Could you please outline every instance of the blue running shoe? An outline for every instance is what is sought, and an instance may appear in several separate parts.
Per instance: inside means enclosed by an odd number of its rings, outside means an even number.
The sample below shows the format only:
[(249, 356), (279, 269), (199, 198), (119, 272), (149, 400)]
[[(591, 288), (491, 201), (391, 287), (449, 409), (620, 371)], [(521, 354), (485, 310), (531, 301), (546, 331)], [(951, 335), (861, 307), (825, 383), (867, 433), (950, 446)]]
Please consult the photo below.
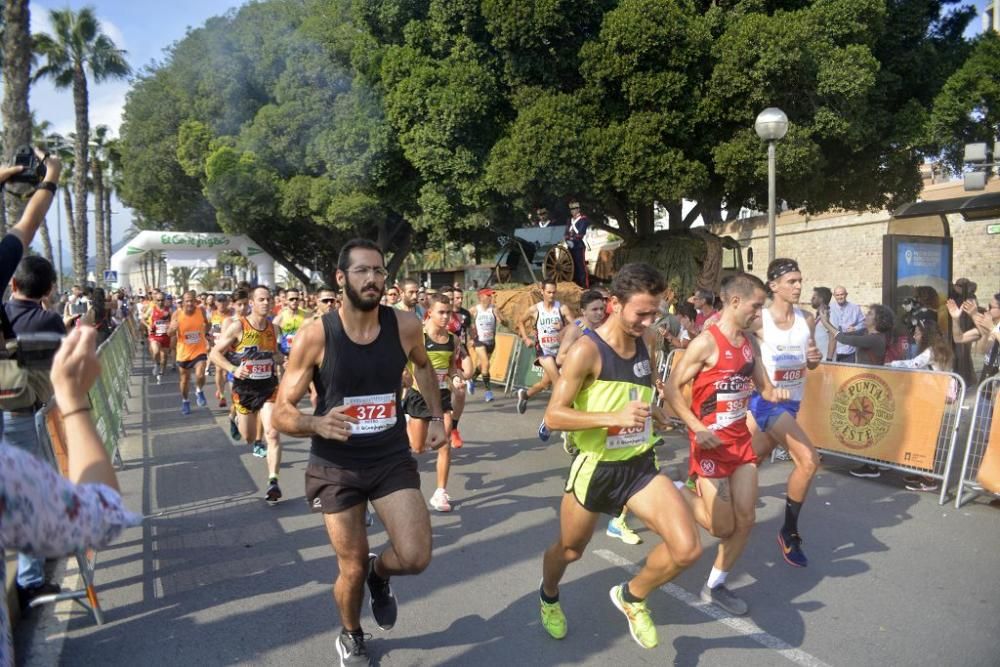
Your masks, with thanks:
[(259, 441), (254, 443), (253, 448), (253, 456), (260, 458), (266, 458), (267, 452), (267, 447), (261, 442)]
[(467, 380), (466, 384), (467, 386), (467, 392), (470, 396), (475, 394), (475, 381), (473, 380)]
[(786, 534), (782, 528), (778, 535), (778, 542), (781, 549), (784, 560), (789, 564), (796, 567), (807, 567), (809, 561), (801, 548), (802, 538), (796, 533)]
[(547, 442), (551, 436), (551, 432), (546, 425), (543, 420), (538, 427), (538, 435), (539, 439), (543, 442)]
[(189, 400), (183, 400), (181, 407), (181, 415), (191, 415), (191, 406)]
[(202, 390), (198, 390), (196, 393), (196, 401), (198, 406), (203, 408), (207, 406), (207, 400)]
[(488, 403), (488, 402), (492, 402), (494, 400), (494, 396), (492, 392), (493, 391), (487, 390), (484, 394), (484, 401)]

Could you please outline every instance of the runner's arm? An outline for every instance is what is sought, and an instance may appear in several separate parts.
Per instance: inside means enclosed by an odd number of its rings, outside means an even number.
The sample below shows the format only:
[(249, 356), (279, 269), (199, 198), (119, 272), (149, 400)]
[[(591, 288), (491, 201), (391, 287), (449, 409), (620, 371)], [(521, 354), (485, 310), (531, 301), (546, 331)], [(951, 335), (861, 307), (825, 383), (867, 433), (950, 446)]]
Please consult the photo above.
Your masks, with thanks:
[[(518, 323), (518, 330), (521, 336), (522, 341), (530, 341), (530, 337), (526, 334), (526, 326), (531, 323), (534, 328), (534, 323), (537, 316), (537, 309), (533, 303), (527, 310)], [(532, 342), (526, 342), (525, 344), (530, 346)]]
[[(412, 373), (415, 384), (418, 388), (427, 387), (437, 387), (437, 377), (425, 349), (422, 323), (417, 318), (407, 317), (403, 314), (397, 315), (401, 342), (408, 358), (412, 363)], [(437, 391), (422, 392), (432, 417), (439, 418), (443, 417), (440, 395)]]
[(601, 428), (643, 426), (649, 413), (649, 404), (638, 401), (631, 401), (623, 409), (616, 412), (589, 412), (575, 410), (571, 405), (588, 378), (597, 376), (600, 372), (600, 355), (593, 341), (585, 339), (572, 346), (553, 390), (544, 418), (545, 423), (551, 430), (574, 431)]
[(242, 333), (242, 326), (239, 321), (230, 320), (229, 323), (224, 326), (222, 331), (211, 350), (209, 356), (210, 360), (219, 368), (235, 373), (238, 367), (230, 362), (224, 354), (233, 347), (239, 339)]
[(573, 321), (574, 317), (567, 304), (561, 304), (560, 310), (561, 314), (564, 319), (564, 327), (570, 325)]
[(179, 311), (174, 311), (171, 316), (171, 317), (168, 329), (168, 335), (172, 337), (175, 336), (179, 328)]
[(665, 399), (673, 411), (695, 435), (702, 433), (711, 433), (692, 411), (683, 395), (683, 387), (689, 383), (707, 366), (709, 361), (717, 354), (717, 345), (710, 334), (700, 334), (691, 342), (670, 373), (665, 386)]
[(807, 369), (812, 370), (818, 367), (823, 358), (823, 353), (820, 352), (815, 342), (815, 331), (816, 321), (814, 316), (810, 313), (806, 312), (804, 315), (810, 331), (810, 336), (806, 353)]
[(582, 330), (577, 325), (569, 325), (563, 329), (559, 350), (556, 357), (556, 363), (558, 367), (562, 367), (565, 363), (566, 358), (573, 343), (579, 339), (583, 334)]
[(318, 417), (301, 413), (297, 406), (299, 401), (308, 391), (313, 378), (313, 371), (321, 365), (325, 342), (324, 327), (309, 325), (300, 330), (297, 335), (293, 354), (289, 355), (285, 372), (279, 385), (272, 420), (274, 427), (280, 432), (293, 437), (309, 437), (317, 433), (316, 429)]
[[(279, 366), (285, 362), (285, 355), (281, 353), (280, 349), (276, 349), (274, 353), (274, 360), (276, 365)], [(276, 341), (280, 341), (281, 335), (280, 330), (276, 324), (272, 323), (273, 330)]]

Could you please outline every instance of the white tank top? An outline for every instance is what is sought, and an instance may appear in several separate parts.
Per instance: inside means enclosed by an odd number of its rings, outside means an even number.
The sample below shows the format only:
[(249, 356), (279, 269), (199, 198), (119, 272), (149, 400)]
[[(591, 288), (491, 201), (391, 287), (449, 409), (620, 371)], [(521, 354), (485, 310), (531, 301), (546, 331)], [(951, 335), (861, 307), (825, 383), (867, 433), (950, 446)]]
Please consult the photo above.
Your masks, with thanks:
[(555, 355), (559, 348), (559, 332), (562, 326), (561, 304), (555, 300), (552, 310), (546, 310), (543, 302), (538, 302), (536, 306), (538, 314), (536, 324), (538, 344), (544, 354)]
[(762, 323), (761, 356), (766, 371), (774, 387), (784, 388), (790, 391), (790, 400), (801, 401), (804, 393), (806, 366), (806, 353), (810, 336), (810, 331), (806, 318), (798, 308), (794, 308), (794, 321), (792, 327), (787, 330), (779, 329), (775, 324), (770, 310), (766, 308), (762, 310)]
[(496, 317), (492, 306), (484, 310), (477, 308), (475, 323), (478, 340), (482, 342), (490, 342), (494, 340), (496, 328)]

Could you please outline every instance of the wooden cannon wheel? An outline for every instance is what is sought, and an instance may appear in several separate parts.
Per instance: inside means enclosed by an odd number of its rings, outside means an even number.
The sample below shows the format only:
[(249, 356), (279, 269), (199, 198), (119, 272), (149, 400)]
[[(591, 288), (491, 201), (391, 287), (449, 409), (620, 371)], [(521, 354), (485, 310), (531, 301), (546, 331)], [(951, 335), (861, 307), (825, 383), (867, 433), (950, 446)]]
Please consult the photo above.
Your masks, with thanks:
[(562, 245), (553, 245), (546, 253), (543, 262), (543, 278), (559, 282), (571, 281), (574, 276), (574, 259), (568, 250)]

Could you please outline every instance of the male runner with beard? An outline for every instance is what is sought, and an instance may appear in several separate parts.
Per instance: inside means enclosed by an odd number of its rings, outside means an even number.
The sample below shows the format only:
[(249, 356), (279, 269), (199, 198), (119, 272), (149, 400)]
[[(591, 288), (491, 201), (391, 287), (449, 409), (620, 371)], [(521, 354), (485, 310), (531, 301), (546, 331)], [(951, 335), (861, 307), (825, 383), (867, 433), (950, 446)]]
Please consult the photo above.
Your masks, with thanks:
[[(396, 621), (397, 601), (389, 582), (391, 576), (420, 573), (431, 559), (431, 534), (429, 513), (420, 493), (420, 478), (410, 449), (400, 399), (402, 374), (407, 363), (411, 361), (416, 380), (424, 386), (434, 386), (437, 380), (426, 352), (421, 324), (416, 318), (380, 304), (387, 274), (381, 249), (371, 241), (359, 239), (347, 243), (340, 253), (336, 277), (346, 296), (341, 308), (322, 317), (322, 326), (308, 326), (299, 335), (278, 395), (275, 423), (280, 430), (295, 437), (312, 437), (310, 460), (306, 473), (306, 495), (313, 509), (323, 513), (325, 526), (338, 560), (338, 577), (333, 591), (343, 627), (336, 643), (341, 665), (371, 665), (360, 616), (366, 580), (371, 596), (372, 613), (379, 627), (388, 631)], [(385, 528), (390, 541), (379, 555), (369, 553), (364, 514), (370, 500)], [(447, 445), (439, 396), (432, 392), (426, 399), (431, 416), (426, 440), (432, 449)], [(321, 399), (314, 415), (303, 415), (296, 406), (314, 379)]]

